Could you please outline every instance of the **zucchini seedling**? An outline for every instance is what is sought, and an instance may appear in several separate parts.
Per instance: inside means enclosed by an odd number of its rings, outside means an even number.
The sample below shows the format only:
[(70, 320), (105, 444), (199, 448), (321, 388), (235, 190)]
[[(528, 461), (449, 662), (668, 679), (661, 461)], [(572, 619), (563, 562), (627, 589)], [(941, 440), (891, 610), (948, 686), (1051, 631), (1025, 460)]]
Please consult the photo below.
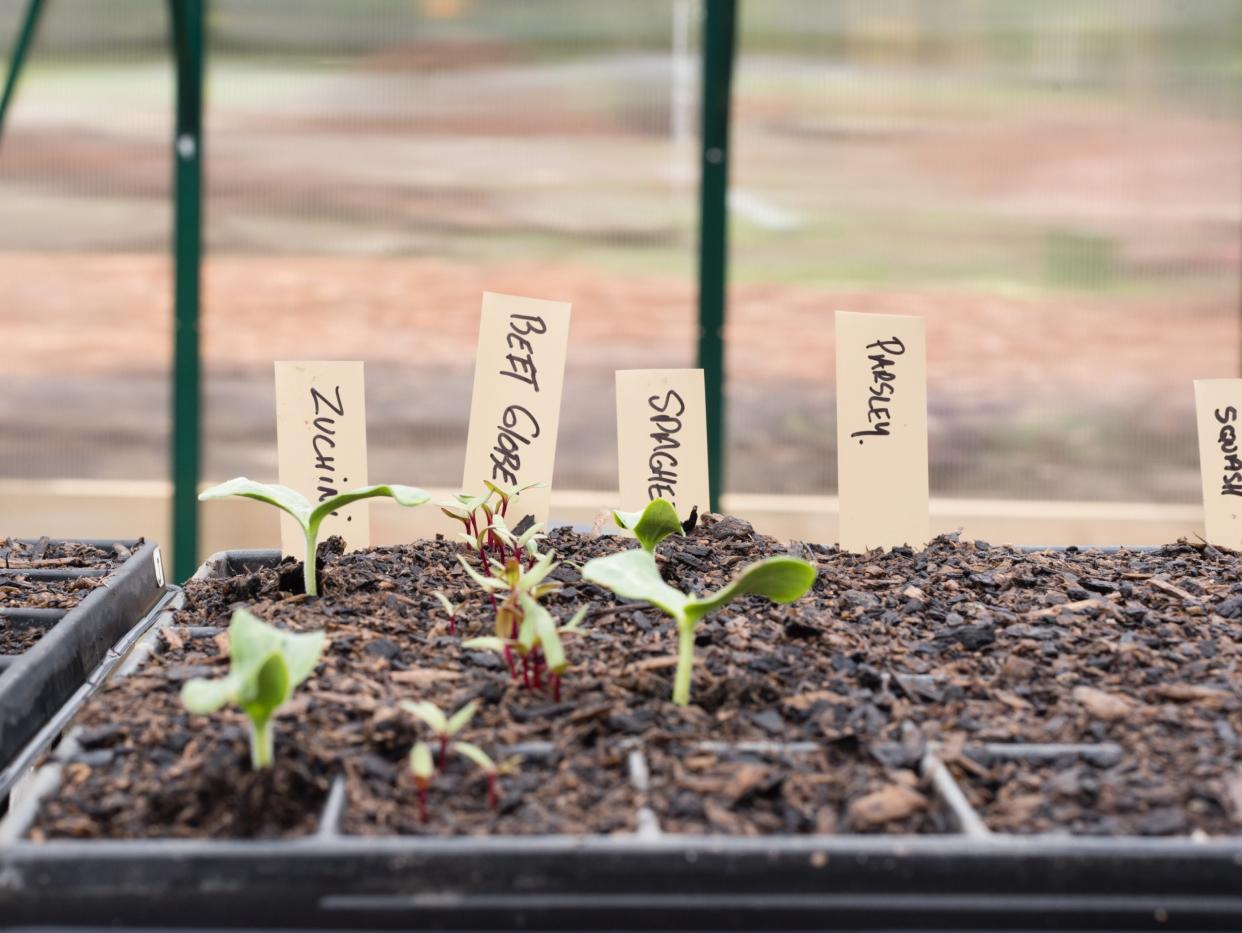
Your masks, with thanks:
[(679, 646), (672, 702), (683, 706), (689, 703), (694, 657), (695, 627), (699, 620), (739, 596), (749, 594), (761, 595), (779, 603), (793, 602), (806, 593), (814, 582), (816, 571), (812, 565), (800, 559), (782, 556), (772, 557), (744, 568), (731, 582), (708, 596), (700, 597), (685, 594), (665, 582), (661, 575), (653, 554), (640, 548), (590, 560), (582, 568), (583, 579), (607, 589), (623, 599), (641, 600), (669, 615), (677, 623)]
[(660, 497), (648, 502), (643, 510), (630, 512), (617, 510), (612, 512), (615, 523), (620, 527), (633, 532), (644, 552), (653, 553), (660, 542), (670, 535), (683, 533), (683, 526), (672, 504)]
[(286, 632), (264, 622), (245, 609), (238, 609), (233, 613), (228, 631), (229, 639), (230, 671), (225, 677), (216, 679), (195, 678), (184, 684), (181, 693), (182, 702), (190, 712), (198, 714), (212, 713), (229, 703), (237, 704), (250, 720), (250, 745), (252, 766), (257, 770), (269, 767), (273, 759), (272, 717), (316, 667), (326, 642), (325, 632), (295, 633)]
[(305, 536), (304, 577), (306, 595), (317, 596), (316, 569), (316, 548), (320, 525), (327, 516), (352, 502), (367, 498), (390, 497), (402, 506), (411, 507), (421, 505), (430, 499), (430, 495), (417, 487), (384, 484), (361, 487), (323, 499), (314, 506), (301, 493), (282, 485), (258, 483), (242, 476), (203, 491), (198, 498), (202, 501), (238, 496), (274, 505), (294, 518)]

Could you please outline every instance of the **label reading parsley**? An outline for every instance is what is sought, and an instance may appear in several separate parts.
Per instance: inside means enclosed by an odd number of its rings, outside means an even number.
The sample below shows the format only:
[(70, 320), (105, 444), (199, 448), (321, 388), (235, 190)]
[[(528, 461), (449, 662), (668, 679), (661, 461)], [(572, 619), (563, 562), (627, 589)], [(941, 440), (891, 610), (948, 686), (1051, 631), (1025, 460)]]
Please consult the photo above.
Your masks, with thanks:
[[(314, 504), (347, 490), (367, 485), (367, 465), (364, 366), (361, 361), (279, 361), (275, 363), (276, 405), (279, 482), (300, 492)], [(325, 518), (320, 535), (321, 541), (333, 535), (341, 535), (349, 549), (365, 548), (370, 544), (369, 502), (360, 500)], [(291, 517), (281, 514), (282, 548), (285, 554), (301, 555), (305, 546), (303, 533)]]
[(616, 373), (620, 507), (629, 511), (641, 510), (651, 499), (662, 498), (670, 501), (684, 522), (695, 506), (703, 513), (709, 509), (709, 484), (705, 400), (703, 371), (699, 369), (672, 369), (668, 370), (623, 370)]
[(836, 312), (838, 478), (840, 545), (845, 550), (860, 552), (869, 548), (908, 545), (921, 548), (929, 539), (926, 359), (924, 319), (920, 317)]
[(1234, 549), (1242, 548), (1242, 415), (1242, 379), (1211, 379), (1194, 382), (1204, 508), (1205, 538), (1211, 544)]
[(505, 489), (537, 483), (543, 486), (526, 491), (509, 509), (510, 524), (530, 513), (538, 523), (548, 519), (570, 319), (569, 303), (484, 293), (462, 490), (472, 494), (483, 493), (485, 480)]

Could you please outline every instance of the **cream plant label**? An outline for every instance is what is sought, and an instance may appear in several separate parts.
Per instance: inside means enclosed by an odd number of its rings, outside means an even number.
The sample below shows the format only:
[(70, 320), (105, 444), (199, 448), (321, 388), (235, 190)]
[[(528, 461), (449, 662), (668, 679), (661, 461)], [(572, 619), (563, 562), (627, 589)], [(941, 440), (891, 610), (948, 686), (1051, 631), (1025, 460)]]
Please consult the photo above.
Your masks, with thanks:
[(540, 523), (548, 520), (571, 310), (569, 303), (484, 293), (462, 488), (469, 494), (484, 493), (484, 480), (503, 488), (541, 484), (524, 492), (508, 509), (511, 527), (527, 514)]
[(874, 547), (924, 546), (930, 538), (925, 323), (922, 317), (840, 312), (836, 312), (836, 357), (839, 529), (840, 547), (857, 553)]
[[(278, 466), (279, 482), (305, 495), (314, 504), (342, 492), (367, 485), (367, 443), (363, 362), (357, 361), (276, 361), (275, 370)], [(360, 500), (325, 518), (319, 540), (335, 535), (341, 536), (349, 549), (366, 548), (370, 543), (369, 502)], [(305, 548), (305, 535), (291, 516), (281, 514), (282, 553), (300, 556)]]
[(650, 500), (662, 498), (671, 502), (682, 520), (687, 519), (695, 506), (706, 512), (709, 507), (709, 483), (704, 378), (702, 369), (617, 370), (616, 377), (620, 503), (623, 510), (642, 510)]
[(1198, 380), (1194, 383), (1204, 509), (1205, 538), (1211, 544), (1234, 549), (1242, 549), (1242, 425), (1242, 378)]

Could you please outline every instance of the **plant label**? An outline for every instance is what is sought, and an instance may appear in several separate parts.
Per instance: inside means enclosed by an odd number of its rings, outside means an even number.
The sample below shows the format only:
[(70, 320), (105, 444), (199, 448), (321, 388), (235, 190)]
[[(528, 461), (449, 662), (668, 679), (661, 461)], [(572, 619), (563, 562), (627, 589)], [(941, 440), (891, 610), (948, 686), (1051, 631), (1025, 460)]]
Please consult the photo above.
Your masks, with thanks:
[(1195, 391), (1206, 540), (1211, 544), (1232, 549), (1242, 549), (1242, 378), (1198, 380), (1194, 383)]
[(696, 505), (702, 512), (709, 510), (709, 483), (704, 378), (702, 369), (648, 370), (624, 370), (616, 372), (620, 506), (623, 510), (641, 510), (651, 500), (662, 498), (672, 503), (683, 522)]
[(529, 513), (537, 523), (548, 520), (571, 310), (568, 303), (488, 293), (484, 293), (462, 489), (469, 494), (482, 493), (485, 479), (504, 489), (538, 483), (542, 485), (525, 491), (508, 509), (508, 521), (511, 528)]
[[(276, 361), (275, 366), (278, 467), (279, 482), (305, 495), (313, 503), (368, 484), (364, 379), (364, 364), (359, 361)], [(326, 518), (321, 527), (320, 542), (333, 535), (341, 535), (349, 549), (369, 547), (369, 502), (365, 500), (353, 503)], [(305, 547), (304, 535), (293, 519), (281, 513), (282, 549), (285, 554), (301, 555)]]
[(839, 532), (841, 549), (858, 552), (877, 547), (924, 546), (930, 539), (925, 325), (922, 317), (836, 312), (836, 354)]

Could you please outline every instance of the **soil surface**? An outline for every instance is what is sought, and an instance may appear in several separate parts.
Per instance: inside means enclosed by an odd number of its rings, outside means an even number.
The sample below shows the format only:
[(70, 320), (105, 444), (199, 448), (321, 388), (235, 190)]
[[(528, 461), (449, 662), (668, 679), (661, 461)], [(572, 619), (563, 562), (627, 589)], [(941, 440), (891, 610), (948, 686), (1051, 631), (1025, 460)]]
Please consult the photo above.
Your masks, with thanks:
[[(811, 594), (789, 607), (746, 596), (700, 622), (691, 707), (670, 703), (675, 636), (668, 619), (581, 582), (579, 563), (634, 544), (557, 530), (547, 544), (566, 560), (552, 574), (565, 587), (544, 602), (562, 620), (583, 604), (591, 607), (581, 633), (566, 640), (570, 667), (559, 698), (514, 682), (497, 654), (460, 649), (460, 638), (493, 633), (490, 606), (461, 570), (456, 543), (431, 541), (340, 555), (331, 541), (322, 548), (322, 598), (303, 596), (298, 564), (187, 585), (187, 604), (158, 636), (159, 651), (135, 674), (98, 693), (80, 716), (80, 747), (31, 831), (32, 837), (289, 836), (313, 832), (333, 780), (342, 778), (347, 794), (340, 829), (351, 834), (607, 833), (634, 830), (651, 814), (666, 832), (746, 834), (951, 831), (954, 823), (917, 770), (931, 742), (993, 828), (1021, 832), (1242, 833), (1242, 680), (1239, 676), (1242, 588), (1238, 555), (1183, 543), (1148, 552), (1025, 552), (942, 536), (925, 550), (853, 555), (819, 545), (781, 545), (737, 519), (706, 516), (692, 534), (660, 545), (663, 574), (682, 590), (714, 590), (742, 564), (787, 551), (816, 562), (820, 573)], [(326, 629), (330, 642), (318, 669), (276, 719), (276, 767), (262, 774), (249, 770), (245, 719), (234, 709), (209, 717), (188, 715), (177, 695), (185, 679), (226, 673), (229, 612), (241, 605), (290, 630)], [(428, 730), (397, 706), (401, 699), (430, 699), (447, 713), (476, 698), (481, 709), (459, 737), (510, 763), (493, 811), (479, 769), (453, 755), (430, 789), (428, 822), (423, 822), (406, 764), (411, 745)], [(1012, 765), (980, 754), (983, 746), (1009, 743), (1086, 743), (1105, 746), (1094, 758)], [(434, 591), (463, 604), (454, 636)]]
[[(32, 540), (0, 539), (0, 609), (72, 609), (90, 592), (103, 584), (108, 572), (124, 563), (130, 556), (130, 550), (119, 543), (106, 548), (80, 542), (52, 541), (46, 538)], [(19, 654), (33, 647), (47, 630), (47, 625), (32, 625), (24, 622), (0, 617), (0, 655)], [(97, 568), (101, 575), (97, 577), (71, 576), (56, 578), (58, 572)]]

